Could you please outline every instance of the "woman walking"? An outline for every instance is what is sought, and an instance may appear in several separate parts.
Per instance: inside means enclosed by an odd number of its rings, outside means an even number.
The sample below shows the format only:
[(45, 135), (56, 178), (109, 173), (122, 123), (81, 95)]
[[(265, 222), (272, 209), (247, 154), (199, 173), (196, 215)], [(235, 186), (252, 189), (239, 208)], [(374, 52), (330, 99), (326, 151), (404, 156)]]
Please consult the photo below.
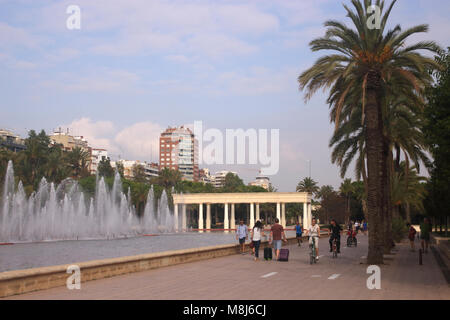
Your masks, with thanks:
[(251, 232), (251, 239), (253, 243), (254, 260), (257, 261), (259, 260), (259, 249), (261, 242), (261, 237), (264, 236), (264, 232), (262, 223), (258, 220), (255, 224)]

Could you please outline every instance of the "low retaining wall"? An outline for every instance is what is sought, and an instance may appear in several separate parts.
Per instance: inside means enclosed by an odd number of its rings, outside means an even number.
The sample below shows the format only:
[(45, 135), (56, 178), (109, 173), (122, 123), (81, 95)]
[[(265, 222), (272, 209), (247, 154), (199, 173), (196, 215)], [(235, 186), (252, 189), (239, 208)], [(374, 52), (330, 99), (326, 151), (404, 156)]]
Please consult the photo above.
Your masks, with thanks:
[[(192, 262), (236, 254), (239, 253), (239, 245), (230, 244), (228, 245), (222, 245), (180, 250), (169, 251), (116, 258), (98, 260), (54, 266), (36, 268), (21, 270), (9, 271), (0, 273), (0, 297), (4, 297), (61, 286), (65, 286), (70, 274), (67, 273), (67, 268), (72, 265), (76, 265), (80, 267), (81, 273), (81, 282), (106, 278), (128, 273), (144, 271), (157, 268)], [(288, 238), (287, 244), (291, 244), (296, 242), (296, 238)], [(263, 241), (261, 246), (263, 249), (268, 241)]]

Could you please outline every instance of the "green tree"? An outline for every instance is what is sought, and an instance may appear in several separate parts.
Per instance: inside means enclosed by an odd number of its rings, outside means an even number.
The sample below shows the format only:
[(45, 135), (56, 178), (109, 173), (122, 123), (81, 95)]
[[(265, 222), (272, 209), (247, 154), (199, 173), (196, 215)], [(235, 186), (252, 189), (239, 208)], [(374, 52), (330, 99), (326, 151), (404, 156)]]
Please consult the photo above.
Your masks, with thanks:
[(299, 192), (307, 192), (312, 194), (316, 194), (319, 190), (319, 187), (316, 181), (309, 177), (305, 177), (304, 179), (299, 182), (296, 188), (296, 191)]
[(89, 171), (90, 153), (82, 148), (76, 147), (71, 150), (72, 151), (67, 152), (66, 156), (68, 165), (71, 169), (71, 174), (73, 178), (78, 179), (82, 177), (85, 177), (89, 175)]
[(168, 168), (164, 168), (159, 172), (159, 176), (153, 181), (167, 190), (177, 186), (181, 181), (182, 179), (182, 174), (177, 170), (173, 170)]
[(344, 196), (346, 200), (346, 221), (344, 222), (348, 222), (350, 219), (350, 200), (354, 190), (353, 189), (353, 185), (351, 179), (345, 179), (341, 184), (339, 190), (339, 191), (343, 197)]
[[(423, 88), (432, 80), (428, 72), (438, 65), (431, 59), (419, 54), (417, 50), (426, 50), (435, 52), (439, 49), (434, 42), (426, 41), (411, 45), (405, 45), (405, 40), (414, 34), (428, 31), (427, 25), (421, 25), (402, 31), (399, 25), (390, 30), (385, 30), (395, 0), (385, 9), (385, 1), (352, 0), (354, 11), (343, 5), (355, 28), (351, 29), (339, 21), (328, 21), (324, 24), (327, 28), (326, 35), (311, 42), (312, 51), (330, 50), (336, 52), (319, 58), (314, 65), (299, 76), (300, 89), (307, 89), (306, 99), (308, 99), (321, 87), (331, 87), (329, 99), (333, 121), (338, 129), (344, 106), (348, 109), (361, 107), (362, 122), (364, 126), (365, 152), (367, 156), (367, 202), (371, 231), (369, 237), (368, 263), (374, 264), (383, 263), (385, 216), (391, 205), (389, 198), (390, 186), (388, 167), (389, 142), (385, 137), (385, 130), (383, 122), (384, 93), (389, 89), (386, 85), (387, 80), (400, 85), (405, 94), (423, 94)], [(382, 15), (380, 28), (369, 28), (369, 17), (368, 8), (375, 3), (380, 9)]]
[(436, 59), (438, 63), (442, 65), (442, 69), (434, 74), (436, 81), (435, 85), (431, 87), (427, 93), (428, 106), (425, 111), (425, 116), (424, 131), (431, 150), (434, 161), (429, 169), (431, 178), (427, 186), (428, 195), (425, 201), (425, 205), (426, 211), (429, 216), (442, 219), (448, 233), (448, 218), (450, 215), (450, 163), (448, 159), (450, 159), (450, 47), (447, 50), (440, 53)]
[(108, 177), (113, 177), (115, 173), (114, 174), (114, 170), (111, 165), (110, 160), (109, 158), (103, 158), (99, 163), (97, 167), (97, 172), (99, 176), (107, 178)]
[(229, 172), (225, 177), (225, 181), (223, 189), (224, 192), (236, 192), (240, 189), (245, 186), (242, 179), (236, 174)]
[(148, 179), (147, 179), (144, 166), (139, 164), (134, 164), (132, 168), (132, 172), (133, 178), (134, 181), (143, 183), (148, 181)]

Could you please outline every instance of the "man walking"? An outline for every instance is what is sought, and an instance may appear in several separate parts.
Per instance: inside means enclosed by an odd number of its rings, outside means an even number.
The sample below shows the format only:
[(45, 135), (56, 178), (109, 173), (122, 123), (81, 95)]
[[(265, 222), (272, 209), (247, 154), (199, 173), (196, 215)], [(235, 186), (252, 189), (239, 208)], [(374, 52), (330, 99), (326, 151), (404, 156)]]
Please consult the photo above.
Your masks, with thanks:
[(287, 242), (285, 233), (283, 228), (284, 227), (279, 224), (279, 220), (280, 219), (276, 218), (275, 223), (271, 228), (270, 236), (269, 240), (269, 244), (271, 244), (273, 239), (273, 246), (276, 253), (276, 260), (278, 260), (282, 242), (281, 244), (282, 239), (286, 242)]
[(298, 242), (298, 246), (301, 246), (302, 240), (303, 227), (301, 226), (299, 221), (297, 221), (296, 225), (295, 229), (296, 227), (296, 237)]
[(248, 238), (248, 229), (243, 220), (241, 219), (239, 224), (236, 230), (236, 240), (239, 240), (241, 254), (245, 254), (245, 242)]
[(425, 253), (429, 252), (428, 251), (429, 244), (430, 238), (430, 234), (432, 231), (432, 226), (428, 218), (426, 217), (425, 216), (423, 223), (420, 224), (420, 235), (422, 251)]

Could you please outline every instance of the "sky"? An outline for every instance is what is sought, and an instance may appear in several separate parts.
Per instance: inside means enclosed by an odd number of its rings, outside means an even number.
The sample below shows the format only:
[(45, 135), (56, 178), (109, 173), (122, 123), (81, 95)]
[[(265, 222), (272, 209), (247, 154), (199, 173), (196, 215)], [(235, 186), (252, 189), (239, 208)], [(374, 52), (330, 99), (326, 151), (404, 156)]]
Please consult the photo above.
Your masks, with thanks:
[[(342, 180), (338, 167), (331, 163), (328, 143), (335, 127), (330, 123), (326, 92), (319, 91), (308, 103), (298, 88), (297, 78), (300, 73), (310, 67), (321, 54), (311, 52), (307, 43), (325, 33), (323, 24), (328, 18), (348, 23), (342, 3), (349, 5), (351, 1), (321, 0), (272, 1), (266, 0), (215, 1), (197, 0), (188, 1), (138, 0), (81, 0), (59, 1), (35, 0), (0, 0), (0, 128), (8, 128), (24, 137), (30, 129), (52, 131), (59, 127), (68, 128), (72, 134), (85, 136), (93, 147), (107, 148), (113, 160), (119, 157), (131, 160), (158, 161), (158, 141), (160, 133), (167, 127), (202, 121), (204, 129), (279, 129), (280, 135), (280, 167), (278, 173), (269, 178), (279, 191), (294, 191), (298, 182), (310, 174), (321, 185), (339, 186)], [(431, 38), (444, 47), (450, 46), (450, 3), (446, 0), (398, 0), (389, 20), (405, 28), (424, 23), (429, 24), (430, 32), (412, 37), (413, 42)], [(258, 173), (258, 165), (218, 165), (208, 167), (213, 171), (225, 169), (236, 171), (249, 183)], [(81, 29), (69, 30), (65, 24), (70, 15), (65, 11), (69, 5), (77, 5), (81, 10)], [(352, 169), (346, 177), (354, 178)]]

